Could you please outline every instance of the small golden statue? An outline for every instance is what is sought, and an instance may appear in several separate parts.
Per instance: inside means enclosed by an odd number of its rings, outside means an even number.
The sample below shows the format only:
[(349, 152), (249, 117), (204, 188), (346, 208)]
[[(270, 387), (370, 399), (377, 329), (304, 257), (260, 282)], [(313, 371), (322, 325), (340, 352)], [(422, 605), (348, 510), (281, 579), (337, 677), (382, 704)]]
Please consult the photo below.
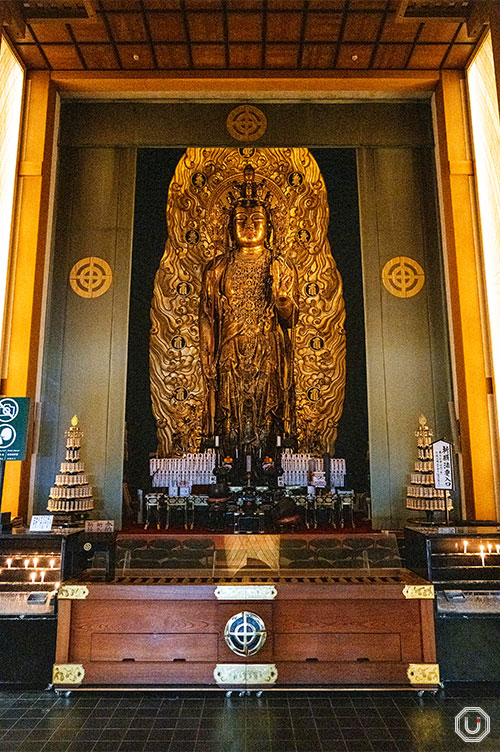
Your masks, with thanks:
[(255, 183), (253, 166), (247, 165), (244, 170), (244, 183), (233, 183), (233, 191), (228, 194), (229, 208), (227, 212), (227, 244), (223, 251), (206, 265), (202, 279), (199, 313), (200, 358), (207, 396), (202, 430), (206, 437), (221, 436), (224, 451), (234, 454), (236, 448), (246, 452), (258, 447), (263, 453), (271, 452), (276, 445), (277, 436), (295, 439), (295, 399), (293, 369), (293, 331), (298, 319), (298, 278), (293, 263), (274, 250), (274, 230), (270, 194), (266, 191), (265, 180)]

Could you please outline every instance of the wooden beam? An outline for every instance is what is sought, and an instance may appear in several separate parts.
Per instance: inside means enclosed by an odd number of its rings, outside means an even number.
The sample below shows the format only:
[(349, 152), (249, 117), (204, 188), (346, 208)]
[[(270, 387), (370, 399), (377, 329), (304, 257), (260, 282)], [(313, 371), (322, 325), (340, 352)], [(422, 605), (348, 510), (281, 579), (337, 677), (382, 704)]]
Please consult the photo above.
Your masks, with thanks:
[(52, 81), (62, 95), (87, 96), (92, 97), (105, 96), (156, 97), (171, 96), (182, 98), (236, 97), (240, 99), (246, 95), (258, 97), (283, 98), (291, 97), (309, 100), (335, 96), (339, 93), (367, 93), (374, 96), (402, 96), (431, 95), (439, 81), (439, 71), (363, 71), (362, 75), (357, 71), (344, 71), (322, 72), (320, 77), (317, 72), (301, 71), (298, 77), (296, 71), (262, 71), (257, 77), (252, 71), (227, 71), (222, 78), (220, 72), (201, 71), (187, 77), (185, 71), (133, 71), (60, 71), (52, 71)]

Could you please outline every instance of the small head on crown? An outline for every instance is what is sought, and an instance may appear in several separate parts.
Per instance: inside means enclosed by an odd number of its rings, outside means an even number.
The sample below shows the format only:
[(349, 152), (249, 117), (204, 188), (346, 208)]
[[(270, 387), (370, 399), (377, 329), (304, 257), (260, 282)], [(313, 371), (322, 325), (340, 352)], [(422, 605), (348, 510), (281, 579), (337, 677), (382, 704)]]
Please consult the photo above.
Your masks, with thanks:
[(243, 183), (233, 182), (233, 189), (228, 194), (227, 199), (231, 209), (237, 206), (249, 206), (260, 205), (265, 207), (268, 212), (271, 210), (271, 192), (266, 189), (266, 179), (259, 182), (255, 182), (255, 171), (253, 165), (247, 164), (244, 169), (243, 174)]

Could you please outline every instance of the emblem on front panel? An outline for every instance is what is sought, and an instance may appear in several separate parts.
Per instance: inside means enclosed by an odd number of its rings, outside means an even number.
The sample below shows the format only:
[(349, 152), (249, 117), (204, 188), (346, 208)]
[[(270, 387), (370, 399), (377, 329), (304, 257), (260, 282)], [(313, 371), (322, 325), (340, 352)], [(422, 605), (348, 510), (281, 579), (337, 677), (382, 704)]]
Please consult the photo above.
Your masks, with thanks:
[(255, 655), (263, 646), (267, 637), (267, 632), (264, 621), (255, 613), (245, 611), (237, 614), (230, 618), (226, 624), (224, 632), (224, 637), (227, 644), (232, 651), (238, 655), (245, 656)]
[(243, 105), (233, 109), (229, 114), (226, 121), (226, 126), (229, 133), (234, 139), (241, 141), (254, 141), (260, 138), (267, 131), (267, 119), (264, 113), (257, 107), (250, 105)]

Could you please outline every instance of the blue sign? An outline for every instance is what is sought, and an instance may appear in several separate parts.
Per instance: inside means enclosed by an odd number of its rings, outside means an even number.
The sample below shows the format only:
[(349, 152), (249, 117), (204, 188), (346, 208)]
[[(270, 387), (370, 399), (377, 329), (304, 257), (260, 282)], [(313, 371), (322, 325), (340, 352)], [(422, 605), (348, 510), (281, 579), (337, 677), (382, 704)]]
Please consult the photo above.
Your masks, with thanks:
[(4, 397), (0, 399), (0, 461), (24, 460), (26, 456), (26, 450), (28, 431), (30, 408), (30, 398), (26, 397), (20, 398)]

